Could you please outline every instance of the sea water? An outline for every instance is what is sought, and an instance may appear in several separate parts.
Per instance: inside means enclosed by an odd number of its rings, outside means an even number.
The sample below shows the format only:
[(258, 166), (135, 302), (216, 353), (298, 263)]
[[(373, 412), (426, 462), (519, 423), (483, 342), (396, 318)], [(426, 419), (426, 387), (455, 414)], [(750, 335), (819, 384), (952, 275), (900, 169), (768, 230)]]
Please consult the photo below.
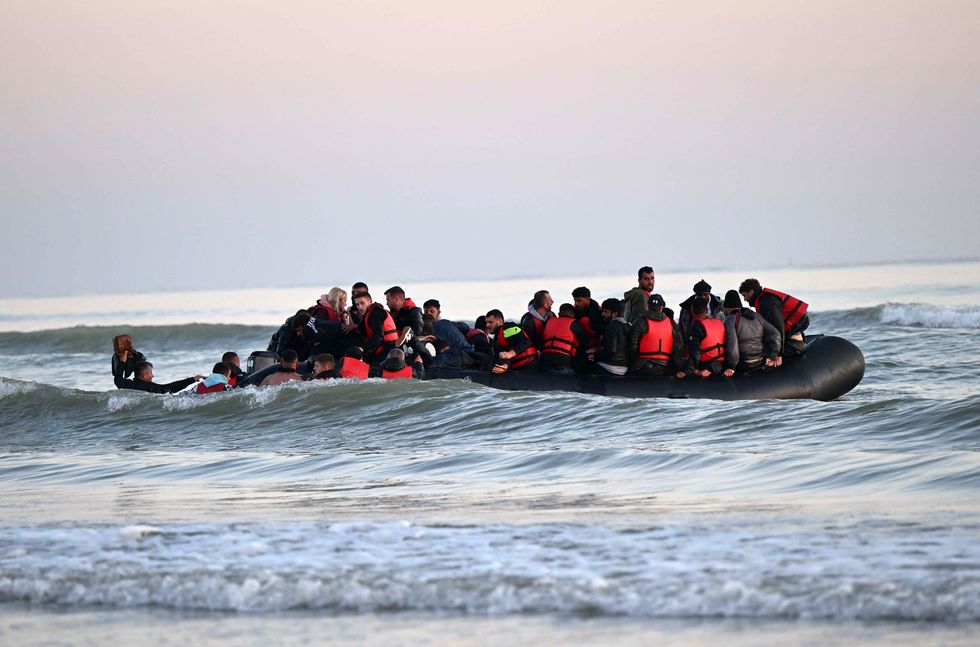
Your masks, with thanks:
[[(374, 644), (612, 644), (718, 644), (975, 644), (980, 608), (980, 262), (708, 273), (704, 276), (720, 295), (750, 274), (811, 303), (811, 332), (840, 335), (859, 345), (868, 361), (865, 380), (836, 402), (790, 401), (721, 402), (627, 399), (561, 393), (501, 392), (463, 381), (303, 383), (200, 397), (116, 391), (109, 372), (112, 335), (129, 332), (164, 382), (208, 370), (224, 351), (262, 350), (282, 319), (349, 277), (306, 288), (0, 300), (0, 644), (105, 643), (259, 644), (333, 641)], [(588, 285), (597, 299), (623, 294), (636, 280), (623, 276), (403, 285), (416, 302), (438, 297), (446, 317), (470, 320), (494, 306), (517, 319), (534, 290), (548, 288), (560, 304), (577, 285)], [(701, 275), (661, 273), (656, 287), (675, 307)]]

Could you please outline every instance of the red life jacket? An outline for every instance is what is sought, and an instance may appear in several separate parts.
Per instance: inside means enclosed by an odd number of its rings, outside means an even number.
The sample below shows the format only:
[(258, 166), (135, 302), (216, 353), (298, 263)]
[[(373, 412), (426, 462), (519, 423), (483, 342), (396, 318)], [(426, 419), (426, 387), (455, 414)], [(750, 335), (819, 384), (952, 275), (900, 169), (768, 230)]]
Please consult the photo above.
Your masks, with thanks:
[[(538, 350), (532, 343), (524, 351), (513, 357), (510, 361), (510, 367), (516, 369), (532, 362), (538, 356)], [(512, 328), (516, 328), (520, 331), (515, 334), (525, 334), (521, 328), (515, 324), (511, 323), (509, 327), (506, 323), (498, 329), (495, 335), (495, 343), (500, 351), (506, 351), (512, 348), (504, 335), (504, 331)]]
[(705, 331), (705, 336), (700, 345), (701, 356), (700, 361), (704, 364), (724, 359), (725, 339), (725, 330), (724, 323), (720, 320), (713, 318), (705, 318), (700, 321)]
[(385, 314), (385, 318), (382, 331), (382, 344), (379, 344), (374, 350), (374, 355), (380, 355), (383, 351), (383, 343), (394, 343), (398, 338), (398, 331), (390, 313), (378, 304), (373, 304), (365, 313), (363, 321), (367, 339), (370, 339), (374, 334), (369, 321), (371, 313), (371, 309), (376, 308)]
[(542, 353), (556, 354), (570, 358), (574, 357), (580, 343), (570, 327), (577, 321), (570, 317), (555, 317), (548, 320), (544, 327)]
[(674, 342), (673, 331), (673, 325), (670, 319), (665, 318), (659, 321), (646, 318), (648, 330), (640, 337), (636, 358), (646, 359), (665, 364), (669, 361)]
[(577, 319), (584, 329), (588, 338), (590, 348), (597, 348), (601, 347), (601, 334), (600, 334), (592, 328), (590, 317), (587, 315)]
[(353, 357), (344, 357), (340, 371), (341, 378), (348, 378), (367, 379), (369, 372), (370, 366), (361, 360)]
[(480, 329), (476, 328), (470, 328), (465, 335), (465, 338), (469, 341), (477, 337), (482, 337), (485, 341), (490, 342), (486, 332)]
[(233, 375), (229, 377), (229, 381), (228, 382), (229, 386), (233, 387), (237, 385), (237, 376)]
[(545, 322), (532, 314), (530, 316), (533, 326), (534, 331), (533, 336), (530, 340), (532, 345), (539, 346), (539, 344), (543, 346), (543, 335), (545, 326)]
[(381, 377), (385, 379), (411, 379), (413, 376), (412, 366), (407, 366), (397, 371), (382, 370), (382, 374)]
[(781, 292), (767, 288), (763, 288), (759, 293), (751, 304), (758, 313), (760, 300), (763, 294), (773, 295), (779, 299), (781, 303), (781, 310), (784, 321), (784, 332), (788, 331), (799, 322), (806, 313), (808, 308), (808, 304), (796, 298)]
[(221, 383), (215, 385), (210, 387), (206, 387), (203, 382), (198, 383), (193, 393), (200, 394), (205, 394), (218, 392), (222, 392), (226, 390), (226, 385)]

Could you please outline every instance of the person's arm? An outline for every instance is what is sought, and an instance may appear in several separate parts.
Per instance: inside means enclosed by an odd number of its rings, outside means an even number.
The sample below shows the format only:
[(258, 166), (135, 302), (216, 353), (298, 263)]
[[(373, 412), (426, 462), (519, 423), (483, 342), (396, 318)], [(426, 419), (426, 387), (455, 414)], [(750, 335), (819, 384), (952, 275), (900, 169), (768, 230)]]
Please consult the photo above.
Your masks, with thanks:
[(525, 351), (533, 345), (529, 336), (519, 327), (513, 326), (501, 331), (510, 347), (509, 350), (513, 351), (516, 355)]
[(536, 329), (533, 315), (529, 311), (522, 316), (520, 322), (520, 326), (527, 338), (533, 345), (537, 345), (539, 342), (536, 338)]
[(784, 342), (785, 322), (782, 315), (782, 305), (778, 298), (770, 294), (765, 294), (760, 297), (757, 312), (779, 332), (780, 340), (780, 348), (784, 348)]
[(644, 317), (636, 321), (630, 329), (628, 347), (631, 366), (635, 367), (634, 363), (637, 357), (640, 340), (647, 331), (649, 325)]
[(725, 374), (728, 378), (732, 376), (740, 358), (736, 326), (735, 325), (735, 317), (731, 317), (724, 320), (725, 334)]
[(589, 347), (589, 336), (582, 324), (576, 321), (571, 324), (570, 330), (574, 335), (578, 343), (577, 349), (575, 354), (579, 356), (587, 351)]
[(686, 372), (690, 374), (696, 373), (700, 364), (701, 354), (700, 346), (705, 336), (706, 332), (703, 326), (695, 319), (691, 324), (687, 339), (687, 345), (688, 359)]
[(292, 321), (291, 319), (280, 327), (276, 349), (275, 350), (277, 354), (281, 356), (282, 352), (291, 346), (295, 332), (292, 326)]
[(369, 356), (380, 343), (381, 345), (383, 338), (383, 331), (386, 315), (384, 311), (379, 308), (372, 308), (366, 318), (370, 324), (373, 334), (369, 337), (365, 337), (364, 346), (365, 356)]
[(202, 378), (202, 376), (193, 376), (184, 379), (175, 381), (167, 384), (161, 385), (153, 383), (148, 383), (160, 389), (152, 391), (150, 392), (159, 393), (167, 393), (172, 394), (180, 391)]
[(763, 318), (760, 317), (763, 327), (763, 357), (767, 360), (774, 362), (780, 354), (782, 337), (779, 330)]

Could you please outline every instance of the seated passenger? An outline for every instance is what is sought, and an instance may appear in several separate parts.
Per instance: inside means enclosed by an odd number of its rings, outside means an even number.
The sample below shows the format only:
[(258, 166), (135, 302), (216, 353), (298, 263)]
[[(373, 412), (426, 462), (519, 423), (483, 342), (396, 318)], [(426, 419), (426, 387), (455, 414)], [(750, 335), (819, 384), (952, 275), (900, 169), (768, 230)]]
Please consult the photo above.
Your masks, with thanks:
[(292, 381), (301, 381), (303, 378), (297, 371), (299, 361), (297, 353), (291, 349), (287, 349), (282, 352), (279, 366), (277, 371), (265, 377), (259, 385), (263, 387), (280, 385)]
[(600, 305), (592, 298), (590, 290), (583, 286), (573, 290), (572, 295), (576, 318), (585, 329), (588, 336), (588, 348), (597, 349), (601, 346), (601, 336), (605, 325), (605, 321), (602, 316)]
[(593, 370), (597, 375), (625, 376), (628, 370), (629, 334), (630, 326), (622, 315), (624, 306), (621, 300), (614, 298), (607, 298), (601, 305), (605, 326), (602, 341), (602, 348), (589, 354), (595, 362)]
[(534, 294), (533, 298), (528, 305), (528, 310), (521, 319), (520, 326), (536, 348), (540, 350), (543, 343), (543, 332), (546, 321), (555, 316), (551, 309), (554, 301), (549, 292), (545, 290), (540, 290)]
[(474, 326), (464, 333), (467, 340), (473, 345), (474, 349), (477, 354), (493, 357), (493, 350), (492, 345), (486, 331), (486, 315), (481, 315), (475, 319)]
[(624, 295), (623, 317), (629, 323), (631, 323), (640, 317), (646, 312), (648, 305), (648, 300), (651, 295), (655, 285), (655, 279), (654, 270), (649, 266), (640, 267), (637, 273), (638, 279), (638, 286), (628, 291)]
[(679, 320), (680, 328), (685, 337), (688, 335), (690, 324), (693, 319), (692, 311), (693, 305), (696, 301), (705, 301), (708, 305), (708, 317), (712, 318), (723, 319), (724, 317), (721, 300), (715, 295), (711, 294), (711, 287), (707, 282), (702, 279), (693, 286), (693, 292), (695, 293), (680, 304), (680, 311)]
[(358, 325), (361, 321), (361, 315), (354, 301), (357, 294), (362, 292), (369, 293), (369, 290), (367, 284), (362, 282), (357, 282), (352, 285), (350, 296), (352, 303), (347, 310), (350, 320), (350, 325)]
[(389, 313), (380, 304), (374, 303), (370, 294), (366, 292), (361, 292), (354, 295), (354, 301), (361, 318), (358, 327), (358, 331), (364, 341), (363, 346), (365, 360), (372, 364), (377, 362), (384, 358), (391, 349), (395, 348), (399, 335), (395, 322)]
[(313, 373), (306, 379), (313, 380), (331, 379), (340, 377), (340, 373), (335, 369), (335, 360), (332, 354), (327, 353), (323, 353), (318, 355), (314, 358)]
[(223, 362), (217, 362), (212, 369), (212, 374), (205, 378), (202, 382), (198, 383), (193, 392), (197, 394), (205, 394), (225, 391), (233, 387), (230, 383), (231, 369), (229, 365)]
[(494, 335), (492, 347), (494, 360), (493, 373), (500, 374), (510, 370), (528, 369), (536, 366), (538, 351), (522, 328), (513, 322), (505, 322), (501, 310), (493, 309), (486, 314), (486, 320), (487, 332)]
[(743, 308), (738, 292), (730, 289), (724, 299), (726, 351), (724, 376), (730, 377), (737, 372), (747, 372), (763, 366), (776, 367), (779, 354), (780, 333), (774, 326), (748, 308)]
[(390, 350), (387, 357), (379, 365), (372, 368), (371, 373), (371, 377), (380, 377), (386, 379), (409, 379), (413, 378), (420, 379), (424, 374), (424, 369), (421, 356), (416, 355), (411, 367), (406, 362), (406, 356), (403, 350), (396, 348)]
[(321, 295), (318, 302), (309, 310), (311, 317), (315, 318), (341, 322), (346, 309), (347, 295), (346, 291), (338, 287), (334, 287), (328, 293)]
[(156, 394), (172, 394), (182, 390), (194, 382), (202, 380), (203, 376), (197, 375), (165, 384), (158, 384), (152, 381), (154, 376), (153, 371), (153, 365), (149, 362), (144, 361), (136, 365), (134, 369), (134, 379), (127, 379), (121, 376), (115, 378), (115, 384), (117, 388), (143, 391)]
[(304, 336), (304, 330), (311, 318), (307, 310), (298, 310), (295, 314), (287, 319), (273, 336), (268, 349), (281, 356), (283, 351), (288, 348), (293, 350), (298, 354), (303, 354), (306, 343)]
[(407, 298), (403, 289), (398, 286), (394, 286), (385, 291), (386, 303), (400, 335), (395, 343), (396, 347), (402, 348), (411, 354), (422, 355), (427, 354), (418, 338), (422, 333), (422, 311), (411, 298)]
[(804, 332), (810, 323), (807, 314), (808, 304), (790, 295), (767, 288), (763, 288), (757, 279), (751, 278), (743, 281), (739, 287), (739, 292), (749, 305), (755, 308), (755, 311), (776, 328), (781, 334), (781, 353), (776, 365), (781, 365), (783, 357), (791, 357), (804, 355), (806, 346)]
[(354, 378), (362, 380), (368, 378), (370, 370), (370, 365), (363, 361), (363, 350), (359, 347), (353, 346), (348, 348), (345, 354), (341, 361), (341, 366), (339, 372), (341, 378)]
[(708, 317), (708, 304), (704, 301), (695, 301), (692, 310), (693, 317), (686, 340), (688, 356), (688, 360), (686, 373), (703, 377), (722, 374), (725, 357), (725, 326), (723, 322), (717, 319)]
[(648, 309), (644, 316), (636, 320), (630, 331), (630, 345), (632, 361), (631, 372), (636, 375), (651, 376), (662, 376), (682, 371), (683, 367), (684, 344), (681, 332), (664, 313), (665, 301), (661, 295), (653, 294), (648, 301)]
[(113, 343), (114, 353), (112, 357), (112, 373), (114, 380), (118, 379), (128, 378), (134, 374), (136, 365), (146, 361), (145, 355), (133, 349), (132, 338), (129, 334), (124, 334), (113, 337)]
[(473, 345), (464, 336), (463, 329), (470, 330), (466, 324), (460, 324), (444, 319), (434, 319), (431, 314), (424, 314), (424, 322), (423, 335), (419, 337), (419, 341), (433, 344), (436, 350), (436, 354), (431, 360), (430, 367), (459, 369), (474, 367), (478, 365)]
[(243, 370), (240, 367), (240, 359), (237, 353), (229, 351), (223, 354), (221, 358), (221, 362), (229, 366), (230, 372), (229, 383), (232, 387), (236, 386), (238, 381), (244, 374)]
[(545, 325), (543, 333), (543, 341), (540, 353), (540, 368), (543, 373), (562, 374), (568, 374), (573, 373), (573, 361), (577, 358), (585, 358), (589, 342), (585, 327), (575, 317), (575, 310), (572, 304), (561, 304), (559, 311), (559, 316), (550, 318)]

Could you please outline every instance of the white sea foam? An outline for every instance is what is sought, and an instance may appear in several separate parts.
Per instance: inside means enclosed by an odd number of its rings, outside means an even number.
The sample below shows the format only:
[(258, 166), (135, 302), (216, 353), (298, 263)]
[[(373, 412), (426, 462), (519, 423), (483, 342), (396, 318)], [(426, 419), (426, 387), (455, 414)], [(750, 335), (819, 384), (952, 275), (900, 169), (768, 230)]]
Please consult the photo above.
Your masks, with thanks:
[(882, 323), (933, 328), (980, 328), (980, 307), (972, 306), (941, 306), (926, 304), (888, 304), (882, 307), (881, 316)]
[(368, 612), (393, 609), (487, 615), (538, 613), (580, 613), (642, 617), (737, 617), (852, 620), (980, 621), (980, 582), (976, 570), (976, 538), (954, 532), (919, 538), (907, 528), (870, 527), (856, 528), (653, 528), (628, 530), (575, 525), (435, 527), (393, 522), (371, 523), (156, 527), (3, 529), (0, 533), (0, 601), (67, 606), (152, 607), (263, 612), (302, 608)]
[(37, 389), (38, 385), (32, 382), (12, 381), (4, 378), (0, 378), (0, 400), (9, 397), (29, 393)]

